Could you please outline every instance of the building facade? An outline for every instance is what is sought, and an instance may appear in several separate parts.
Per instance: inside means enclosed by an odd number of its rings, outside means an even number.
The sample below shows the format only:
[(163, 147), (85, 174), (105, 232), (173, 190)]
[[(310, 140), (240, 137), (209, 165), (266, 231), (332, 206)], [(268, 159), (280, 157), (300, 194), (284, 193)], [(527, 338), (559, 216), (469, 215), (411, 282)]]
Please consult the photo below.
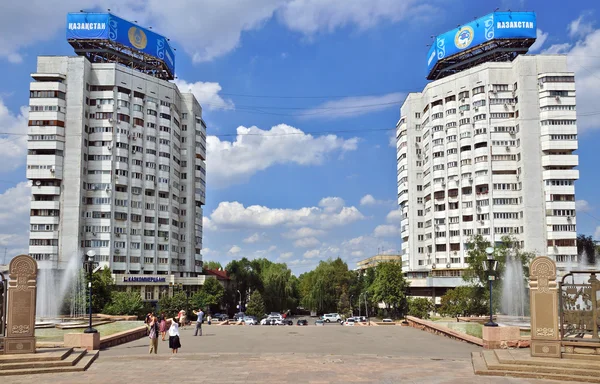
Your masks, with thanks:
[(401, 117), (397, 125), (397, 157), (398, 201), (401, 208), (402, 263), (409, 277), (426, 283), (413, 282), (412, 286), (448, 288), (459, 284), (462, 271), (466, 266), (467, 244), (472, 236), (479, 234), (492, 243), (501, 242), (503, 236), (510, 235), (516, 239), (523, 250), (550, 256), (562, 267), (577, 259), (576, 236), (575, 193), (574, 184), (578, 177), (576, 106), (574, 74), (568, 70), (567, 57), (558, 55), (520, 55), (512, 62), (488, 62), (429, 83), (422, 92), (409, 94), (401, 109)]
[(363, 271), (369, 268), (376, 267), (379, 263), (384, 262), (401, 262), (401, 255), (389, 255), (385, 254), (383, 255), (380, 254), (367, 258), (357, 262), (357, 271)]
[(29, 254), (37, 260), (40, 269), (69, 269), (70, 262), (80, 265), (83, 255), (92, 250), (99, 265), (110, 268), (119, 284), (135, 283), (135, 276), (145, 275), (156, 276), (151, 285), (161, 281), (177, 284), (177, 279), (185, 279), (188, 284), (202, 284), (202, 208), (205, 203), (205, 189), (206, 125), (202, 118), (202, 108), (191, 93), (181, 93), (175, 84), (115, 63), (92, 63), (85, 57), (38, 57), (37, 70), (30, 85), (30, 108), (28, 136), (27, 177), (32, 183)]

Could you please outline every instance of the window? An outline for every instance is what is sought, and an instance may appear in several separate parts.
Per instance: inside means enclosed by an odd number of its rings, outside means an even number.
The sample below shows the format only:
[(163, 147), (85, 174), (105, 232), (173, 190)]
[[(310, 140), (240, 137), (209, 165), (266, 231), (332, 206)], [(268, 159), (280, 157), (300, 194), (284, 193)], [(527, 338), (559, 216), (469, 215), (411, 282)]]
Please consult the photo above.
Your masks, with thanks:
[(485, 86), (478, 86), (480, 87), (473, 88), (472, 93), (473, 96), (478, 94), (486, 92), (485, 91)]

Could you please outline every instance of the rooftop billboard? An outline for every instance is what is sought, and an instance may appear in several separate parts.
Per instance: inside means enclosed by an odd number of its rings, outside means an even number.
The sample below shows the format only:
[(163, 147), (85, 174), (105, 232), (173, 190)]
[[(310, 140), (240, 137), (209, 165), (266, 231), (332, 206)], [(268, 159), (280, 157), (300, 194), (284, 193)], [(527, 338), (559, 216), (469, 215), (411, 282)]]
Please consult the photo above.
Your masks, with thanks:
[(165, 37), (158, 34), (146, 28), (142, 28), (136, 24), (120, 18), (109, 13), (69, 13), (67, 16), (67, 40), (110, 40), (121, 44), (133, 49), (155, 57), (163, 61), (169, 70), (174, 74), (175, 60), (174, 53)]
[(436, 37), (428, 53), (427, 60), (427, 69), (429, 74), (438, 61), (492, 40), (507, 39), (536, 39), (536, 15), (532, 12), (494, 12)]

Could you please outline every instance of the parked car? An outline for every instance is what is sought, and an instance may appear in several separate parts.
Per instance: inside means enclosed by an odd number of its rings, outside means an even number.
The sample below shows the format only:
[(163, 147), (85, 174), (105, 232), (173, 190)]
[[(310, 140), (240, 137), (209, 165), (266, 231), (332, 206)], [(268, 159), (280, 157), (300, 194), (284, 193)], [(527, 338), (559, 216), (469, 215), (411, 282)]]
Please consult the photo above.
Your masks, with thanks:
[(251, 316), (245, 316), (242, 321), (243, 321), (245, 325), (257, 325), (257, 319)]
[(393, 321), (393, 320), (388, 318), (384, 318), (382, 321), (382, 322), (387, 323), (392, 323)]
[(283, 319), (281, 316), (269, 316), (261, 320), (260, 325), (283, 325), (284, 320)]
[(306, 326), (308, 325), (308, 321), (303, 319), (299, 319), (301, 320), (297, 320), (297, 325), (300, 326)]
[(228, 316), (225, 314), (217, 313), (211, 316), (211, 317), (213, 321), (218, 321), (220, 322), (228, 320)]
[(324, 314), (321, 319), (328, 323), (335, 321), (336, 322), (341, 322), (342, 320), (341, 316), (337, 313), (331, 313), (327, 314)]
[(368, 319), (364, 316), (355, 316), (354, 318), (356, 322), (366, 322), (367, 320)]
[(235, 314), (233, 318), (236, 321), (242, 321), (244, 319), (245, 315), (245, 313), (243, 312), (239, 312)]
[(345, 326), (354, 326), (355, 324), (355, 318), (350, 318), (346, 319), (342, 324)]
[(324, 326), (324, 320), (316, 320), (315, 323), (316, 326)]

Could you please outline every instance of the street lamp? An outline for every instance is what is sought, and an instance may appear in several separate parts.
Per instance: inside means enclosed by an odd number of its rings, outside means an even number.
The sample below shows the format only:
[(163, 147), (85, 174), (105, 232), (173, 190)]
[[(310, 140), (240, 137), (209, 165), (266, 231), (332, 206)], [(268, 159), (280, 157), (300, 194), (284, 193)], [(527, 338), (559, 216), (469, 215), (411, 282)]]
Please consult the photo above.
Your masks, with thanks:
[(241, 306), (242, 300), (242, 296), (240, 291), (238, 289), (237, 292), (239, 295), (239, 299), (238, 312), (242, 312), (242, 304)]
[(483, 261), (483, 268), (488, 274), (490, 302), (490, 317), (489, 322), (485, 323), (484, 326), (492, 327), (496, 327), (499, 325), (493, 321), (493, 316), (492, 293), (492, 284), (495, 279), (494, 273), (496, 270), (498, 263), (498, 261), (494, 259), (493, 255), (494, 253), (494, 247), (487, 247), (485, 251), (487, 255), (487, 259)]
[(352, 317), (354, 316), (353, 312), (353, 308), (352, 303), (353, 295), (351, 295), (349, 300), (351, 309), (351, 313)]
[(84, 333), (97, 333), (96, 329), (92, 328), (92, 280), (94, 269), (96, 265), (94, 259), (96, 254), (94, 250), (89, 250), (86, 254), (86, 258), (83, 263), (84, 270), (88, 273), (89, 303), (89, 324), (88, 328), (84, 330)]

